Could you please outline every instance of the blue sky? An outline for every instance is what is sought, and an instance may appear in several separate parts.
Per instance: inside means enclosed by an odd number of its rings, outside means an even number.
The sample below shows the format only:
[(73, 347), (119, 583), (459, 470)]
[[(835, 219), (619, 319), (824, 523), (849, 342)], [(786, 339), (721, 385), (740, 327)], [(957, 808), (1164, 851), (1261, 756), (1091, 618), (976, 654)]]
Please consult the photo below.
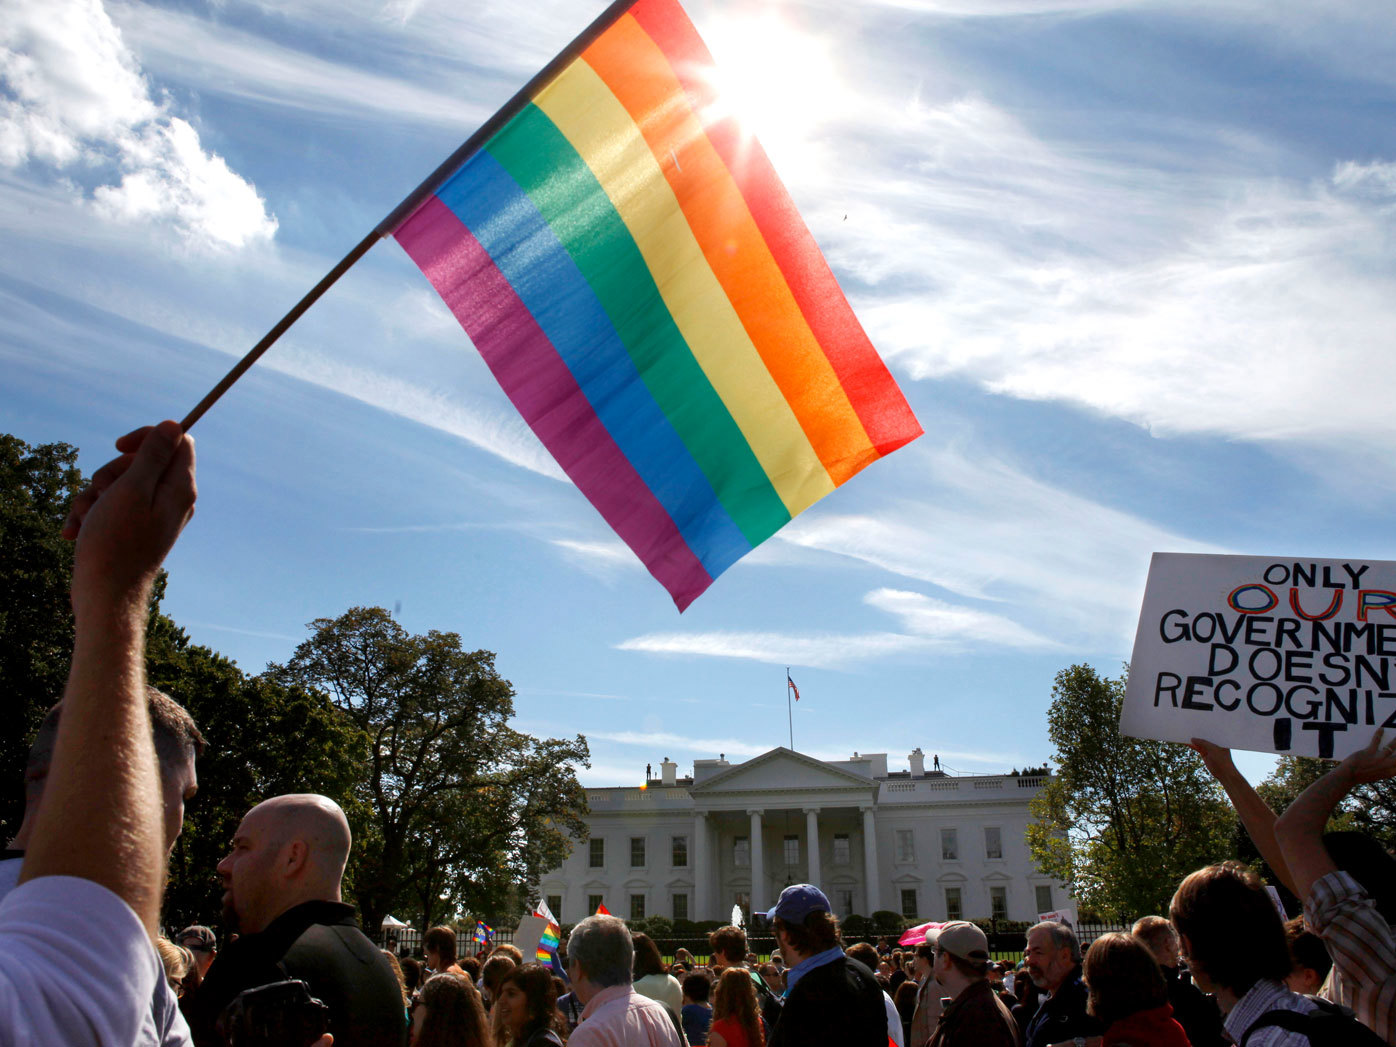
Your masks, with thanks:
[[(637, 782), (646, 763), (753, 754), (786, 742), (785, 665), (800, 686), (795, 745), (822, 757), (887, 750), (895, 768), (917, 744), (960, 771), (995, 772), (1048, 759), (1044, 716), (1055, 671), (1084, 660), (1113, 675), (1128, 656), (1150, 552), (1162, 550), (1395, 559), (1391, 344), (1396, 304), (1396, 8), (1382, 4), (1156, 3), (1115, 0), (693, 0), (688, 5), (862, 319), (922, 421), (927, 436), (855, 478), (728, 572), (682, 617), (520, 422), (447, 310), (394, 242), (382, 242), (199, 424), (200, 512), (172, 558), (167, 610), (196, 637), (253, 671), (288, 656), (310, 619), (363, 603), (395, 607), (405, 628), (458, 630), (467, 645), (496, 651), (527, 731), (589, 736), (595, 785)], [(95, 469), (119, 432), (188, 409), (243, 351), (466, 136), (599, 11), (601, 3), (299, 0), (158, 5), (75, 0), (15, 0), (0, 30), (0, 426), (31, 442), (71, 441)]]

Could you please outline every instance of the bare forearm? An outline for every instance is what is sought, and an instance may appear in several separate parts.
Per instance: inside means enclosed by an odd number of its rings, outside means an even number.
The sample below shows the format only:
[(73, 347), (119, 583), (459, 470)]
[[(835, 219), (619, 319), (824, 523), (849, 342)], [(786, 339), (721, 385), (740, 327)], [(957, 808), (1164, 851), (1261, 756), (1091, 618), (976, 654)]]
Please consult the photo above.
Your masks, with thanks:
[(157, 769), (148, 716), (144, 672), (144, 607), (127, 606), (81, 617), (42, 811), (23, 865), (22, 880), (53, 874), (85, 878), (106, 887), (122, 897), (152, 931), (157, 925), (163, 869), (161, 819)]
[(1322, 834), (1332, 814), (1354, 783), (1337, 768), (1308, 786), (1276, 822), (1275, 829), (1278, 844), (1286, 856), (1297, 884), (1290, 889), (1303, 900), (1307, 900), (1314, 882), (1321, 877), (1337, 869), (1322, 844)]
[(1287, 889), (1297, 893), (1285, 854), (1276, 837), (1276, 816), (1250, 783), (1239, 771), (1232, 767), (1216, 773), (1216, 778), (1226, 792), (1242, 823), (1262, 857)]

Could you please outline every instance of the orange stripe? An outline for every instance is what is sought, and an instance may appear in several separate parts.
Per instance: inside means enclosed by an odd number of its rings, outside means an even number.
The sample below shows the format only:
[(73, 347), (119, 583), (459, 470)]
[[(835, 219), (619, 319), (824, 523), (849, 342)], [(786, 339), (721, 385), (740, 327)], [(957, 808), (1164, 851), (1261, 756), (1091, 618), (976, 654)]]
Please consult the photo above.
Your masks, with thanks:
[(797, 304), (729, 171), (709, 141), (665, 55), (631, 15), (626, 15), (582, 53), (585, 61), (597, 72), (641, 129), (708, 261), (771, 375), (794, 412), (815, 451), (837, 486), (879, 456), (833, 369)]

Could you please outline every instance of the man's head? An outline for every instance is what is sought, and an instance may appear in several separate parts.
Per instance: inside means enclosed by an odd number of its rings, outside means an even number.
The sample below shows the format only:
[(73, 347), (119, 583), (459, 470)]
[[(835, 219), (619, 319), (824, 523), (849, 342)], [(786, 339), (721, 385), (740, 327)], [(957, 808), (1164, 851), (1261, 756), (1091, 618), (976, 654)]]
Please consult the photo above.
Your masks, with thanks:
[(491, 956), (482, 967), (481, 978), (485, 992), (487, 1006), (491, 1006), (498, 999), (500, 985), (506, 974), (514, 970), (518, 966), (512, 957), (497, 951), (495, 955)]
[[(188, 712), (171, 698), (153, 687), (147, 687), (149, 715), (159, 767), (164, 817), (164, 836), (167, 849), (172, 850), (182, 829), (185, 803), (197, 792), (196, 758), (204, 753), (207, 744)], [(41, 724), (31, 747), (25, 770), (26, 809), (23, 821), (12, 843), (14, 849), (26, 849), (42, 798), (52, 759), (62, 707), (61, 702), (52, 707)]]
[(747, 940), (745, 932), (739, 927), (729, 925), (710, 932), (708, 938), (712, 957), (711, 964), (714, 969), (719, 971), (729, 966), (739, 966), (744, 963), (747, 950)]
[(634, 955), (632, 936), (623, 920), (609, 915), (594, 915), (583, 920), (573, 928), (568, 944), (568, 971), (575, 993), (584, 1006), (597, 994), (607, 987), (631, 984)]
[(1130, 932), (1144, 944), (1161, 968), (1177, 968), (1179, 961), (1179, 948), (1177, 934), (1171, 923), (1164, 917), (1152, 915), (1140, 918), (1134, 924)]
[(446, 970), (457, 962), (456, 947), (456, 934), (450, 926), (440, 925), (429, 929), (423, 939), (423, 948), (428, 964), (433, 970), (440, 971)]
[(200, 977), (205, 976), (216, 955), (216, 937), (210, 928), (200, 925), (191, 925), (179, 933), (176, 942), (192, 954), (199, 970)]
[(1284, 924), (1286, 938), (1291, 960), (1291, 970), (1285, 981), (1291, 991), (1307, 995), (1318, 994), (1332, 966), (1332, 960), (1322, 939), (1307, 929), (1302, 916), (1296, 916)]
[(523, 961), (523, 955), (520, 949), (509, 943), (504, 943), (496, 946), (493, 952), (496, 955), (502, 955), (510, 957), (514, 961), (516, 965), (522, 965)]
[(1256, 874), (1235, 861), (1201, 868), (1184, 879), (1170, 903), (1170, 918), (1180, 937), (1181, 950), (1199, 987), (1206, 993), (1226, 989), (1240, 998), (1262, 977), (1282, 982), (1291, 969), (1281, 918)]
[(860, 942), (846, 948), (845, 953), (848, 957), (861, 963), (873, 972), (878, 972), (880, 961), (877, 950), (870, 943)]
[(935, 980), (957, 995), (970, 983), (984, 980), (991, 965), (986, 934), (978, 927), (965, 921), (953, 921), (940, 928), (936, 938), (936, 957), (933, 970)]
[(1081, 962), (1082, 955), (1079, 943), (1073, 931), (1061, 923), (1050, 921), (1035, 925), (1028, 930), (1025, 954), (1029, 977), (1036, 986), (1050, 995), (1060, 986)]
[(232, 850), (217, 867), (224, 884), (223, 913), (226, 924), (244, 933), (257, 933), (288, 908), (312, 900), (340, 901), (340, 885), (351, 844), (350, 828), (340, 807), (328, 797), (312, 794), (290, 794), (266, 800), (245, 814), (234, 837)]
[(777, 942), (787, 964), (794, 964), (805, 958), (823, 952), (840, 944), (837, 920), (833, 916), (829, 900), (817, 887), (805, 883), (785, 888), (776, 904), (766, 915), (773, 923)]

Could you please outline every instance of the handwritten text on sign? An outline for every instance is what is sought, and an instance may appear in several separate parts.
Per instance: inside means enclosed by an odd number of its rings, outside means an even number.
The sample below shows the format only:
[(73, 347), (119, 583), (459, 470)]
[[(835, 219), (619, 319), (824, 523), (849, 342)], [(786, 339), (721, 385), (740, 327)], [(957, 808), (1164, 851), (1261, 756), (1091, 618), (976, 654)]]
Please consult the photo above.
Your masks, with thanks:
[(1340, 757), (1366, 744), (1375, 728), (1396, 726), (1396, 562), (1156, 553), (1153, 558), (1135, 644), (1120, 730), (1126, 735), (1184, 742), (1199, 736), (1229, 747), (1309, 756)]

